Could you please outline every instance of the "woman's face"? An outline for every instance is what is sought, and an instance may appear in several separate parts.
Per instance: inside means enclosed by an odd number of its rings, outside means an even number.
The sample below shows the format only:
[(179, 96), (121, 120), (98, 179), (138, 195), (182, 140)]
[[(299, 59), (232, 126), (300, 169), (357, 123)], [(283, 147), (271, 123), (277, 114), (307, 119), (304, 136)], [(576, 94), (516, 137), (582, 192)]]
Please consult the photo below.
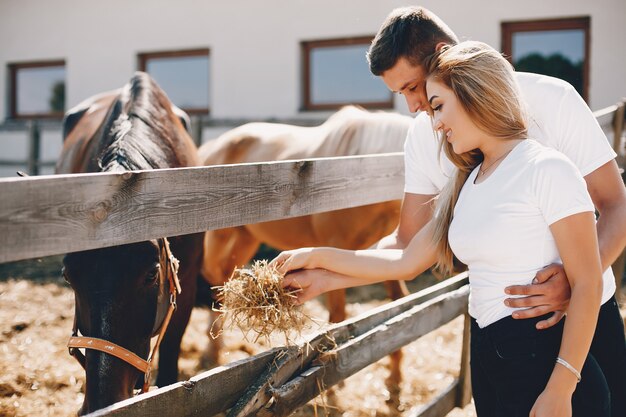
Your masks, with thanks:
[(440, 81), (429, 77), (426, 83), (427, 96), (431, 107), (434, 127), (438, 131), (443, 132), (443, 137), (451, 143), (453, 150), (456, 154), (460, 154), (471, 151), (481, 146), (485, 135), (474, 123), (452, 90)]

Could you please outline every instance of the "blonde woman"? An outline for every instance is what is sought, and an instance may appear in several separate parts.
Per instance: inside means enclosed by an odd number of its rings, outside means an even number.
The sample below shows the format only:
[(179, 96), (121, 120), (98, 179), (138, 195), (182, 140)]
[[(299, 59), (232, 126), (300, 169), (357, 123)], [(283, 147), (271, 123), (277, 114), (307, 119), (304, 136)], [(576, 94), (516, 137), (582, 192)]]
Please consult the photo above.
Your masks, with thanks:
[[(610, 416), (609, 391), (602, 372), (589, 351), (601, 303), (613, 296), (610, 289), (603, 290), (602, 276), (593, 205), (581, 174), (567, 158), (527, 137), (527, 127), (511, 66), (499, 53), (483, 43), (465, 42), (451, 47), (445, 47), (429, 61), (426, 87), (434, 128), (440, 132), (443, 150), (458, 169), (438, 199), (436, 217), (416, 235), (405, 249), (378, 249), (351, 251), (328, 248), (305, 248), (281, 253), (273, 262), (284, 273), (303, 269), (315, 271), (286, 275), (284, 285), (301, 289), (299, 301), (303, 302), (323, 292), (392, 279), (411, 279), (434, 264), (445, 271), (451, 269), (453, 254), (468, 266), (470, 279), (470, 314), (473, 318), (472, 337), (472, 380), (478, 416)], [(546, 330), (537, 330), (535, 324), (546, 317), (515, 321), (511, 316), (514, 310), (504, 304), (506, 286), (530, 283), (538, 270), (554, 262), (563, 263), (571, 288), (571, 297), (567, 319)]]

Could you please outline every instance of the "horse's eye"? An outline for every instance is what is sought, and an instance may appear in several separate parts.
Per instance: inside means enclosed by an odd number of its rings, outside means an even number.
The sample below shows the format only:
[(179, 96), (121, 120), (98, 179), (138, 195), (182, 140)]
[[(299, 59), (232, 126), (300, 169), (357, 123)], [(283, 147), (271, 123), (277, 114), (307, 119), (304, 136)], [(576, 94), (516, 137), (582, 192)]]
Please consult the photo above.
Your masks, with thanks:
[(146, 276), (146, 282), (148, 283), (152, 283), (157, 280), (160, 270), (160, 263), (159, 265), (158, 263), (154, 265), (152, 269), (150, 269)]

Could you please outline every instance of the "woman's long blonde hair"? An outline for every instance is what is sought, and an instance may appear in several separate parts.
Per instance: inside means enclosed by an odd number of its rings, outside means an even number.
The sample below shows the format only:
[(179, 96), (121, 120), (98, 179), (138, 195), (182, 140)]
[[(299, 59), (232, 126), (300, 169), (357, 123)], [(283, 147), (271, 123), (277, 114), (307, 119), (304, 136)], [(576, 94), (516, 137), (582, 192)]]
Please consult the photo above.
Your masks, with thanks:
[[(502, 55), (489, 46), (480, 42), (468, 41), (452, 46), (446, 46), (427, 60), (426, 67), (428, 78), (438, 81), (452, 90), (463, 108), (479, 129), (492, 136), (506, 140), (521, 139), (527, 137), (527, 124), (512, 66)], [(435, 267), (446, 274), (452, 272), (454, 258), (448, 240), (448, 233), (459, 194), (470, 173), (483, 159), (483, 153), (477, 149), (461, 154), (456, 154), (441, 132), (440, 137), (441, 149), (457, 168), (456, 174), (451, 178), (438, 197), (435, 222), (434, 239), (440, 256)]]

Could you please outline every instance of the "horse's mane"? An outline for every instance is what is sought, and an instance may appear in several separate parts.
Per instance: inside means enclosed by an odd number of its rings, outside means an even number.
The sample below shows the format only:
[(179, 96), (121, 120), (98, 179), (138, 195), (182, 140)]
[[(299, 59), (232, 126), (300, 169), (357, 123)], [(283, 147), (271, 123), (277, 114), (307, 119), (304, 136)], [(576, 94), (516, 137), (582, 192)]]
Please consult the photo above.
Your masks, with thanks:
[(171, 104), (165, 94), (147, 74), (138, 71), (122, 90), (119, 97), (114, 102), (98, 134), (102, 136), (102, 151), (98, 160), (98, 165), (102, 171), (119, 171), (157, 169), (178, 166), (173, 145), (176, 137), (179, 133), (176, 118), (172, 117)]
[(412, 119), (410, 117), (394, 113), (379, 111), (370, 112), (355, 106), (345, 106), (330, 117), (323, 125), (327, 133), (324, 146), (331, 149), (334, 147), (338, 150), (337, 155), (348, 155), (381, 153), (402, 151), (407, 132)]

